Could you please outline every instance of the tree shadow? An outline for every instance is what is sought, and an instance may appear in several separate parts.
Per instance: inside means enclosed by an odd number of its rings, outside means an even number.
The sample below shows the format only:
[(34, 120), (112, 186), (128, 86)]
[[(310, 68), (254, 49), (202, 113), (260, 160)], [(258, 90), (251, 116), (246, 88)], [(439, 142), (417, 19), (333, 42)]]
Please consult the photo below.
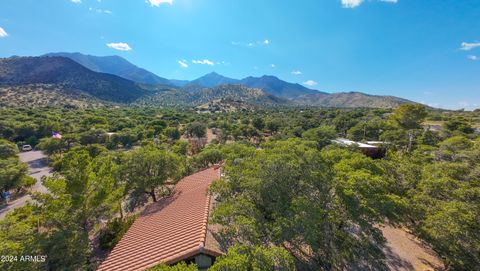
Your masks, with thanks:
[(142, 213), (142, 217), (145, 217), (154, 215), (162, 210), (168, 206), (176, 200), (182, 193), (181, 191), (177, 191), (175, 192), (169, 196), (164, 197), (159, 200), (156, 202), (151, 204), (147, 207), (145, 209)]
[(48, 159), (46, 158), (40, 158), (35, 160), (29, 161), (27, 162), (28, 166), (32, 169), (36, 169), (43, 168), (47, 166), (48, 166)]

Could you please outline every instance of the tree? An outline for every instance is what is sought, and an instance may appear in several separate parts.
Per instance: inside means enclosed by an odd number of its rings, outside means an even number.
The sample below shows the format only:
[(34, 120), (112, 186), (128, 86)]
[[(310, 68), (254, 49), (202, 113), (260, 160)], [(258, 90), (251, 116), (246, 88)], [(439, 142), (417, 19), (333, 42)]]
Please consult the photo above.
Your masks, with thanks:
[(65, 190), (71, 197), (72, 206), (76, 211), (78, 219), (83, 230), (88, 233), (97, 222), (101, 219), (109, 219), (122, 210), (120, 205), (124, 192), (124, 184), (120, 182), (119, 173), (119, 167), (116, 163), (114, 157), (108, 153), (92, 158), (86, 149), (79, 149), (68, 152), (63, 158), (62, 175), (64, 176), (66, 185)]
[(279, 247), (247, 246), (242, 245), (237, 245), (228, 249), (228, 253), (224, 256), (218, 257), (213, 265), (207, 270), (214, 271), (228, 271), (232, 270), (241, 271), (281, 270), (288, 271), (296, 270), (293, 257), (284, 249)]
[(424, 105), (418, 104), (403, 104), (398, 107), (393, 113), (390, 118), (393, 122), (403, 129), (408, 130), (413, 129), (417, 129), (421, 127), (421, 124), (427, 115), (426, 109)]
[[(162, 150), (147, 146), (142, 148), (136, 149), (129, 152), (124, 157), (122, 165), (122, 176), (126, 181), (126, 190), (129, 194), (131, 198), (132, 207), (146, 202), (146, 195), (150, 196), (154, 202), (158, 201), (156, 189), (163, 188), (168, 180), (177, 181), (181, 175), (183, 168), (180, 158), (175, 154), (168, 151)], [(165, 194), (168, 190), (162, 189)]]
[(72, 194), (68, 190), (68, 184), (66, 180), (57, 176), (52, 178), (45, 179), (43, 183), (50, 193), (42, 194), (36, 193), (32, 196), (36, 203), (35, 204), (34, 212), (37, 216), (37, 235), (33, 235), (38, 239), (38, 245), (41, 251), (38, 255), (48, 255), (45, 270), (78, 270), (87, 269), (89, 265), (90, 246), (89, 239), (89, 231), (85, 227), (85, 212), (78, 203), (73, 203)]
[(199, 122), (192, 122), (187, 125), (186, 132), (189, 137), (194, 137), (201, 138), (206, 136), (206, 126), (203, 124)]
[(265, 122), (264, 122), (263, 118), (259, 117), (257, 117), (253, 119), (252, 123), (253, 127), (254, 127), (259, 130), (263, 130), (265, 126)]
[(317, 143), (318, 148), (321, 149), (326, 146), (332, 143), (330, 141), (336, 138), (336, 132), (334, 127), (330, 126), (319, 126), (321, 127), (314, 128), (307, 131), (302, 134), (302, 137), (308, 140), (316, 141)]
[(218, 148), (215, 147), (211, 148), (207, 148), (203, 150), (198, 154), (193, 157), (193, 162), (196, 168), (201, 169), (207, 168), (208, 167), (213, 164), (217, 163), (223, 160), (223, 156), (221, 151)]
[(176, 140), (180, 139), (181, 135), (180, 131), (176, 128), (172, 127), (168, 127), (165, 131), (165, 135), (170, 139), (172, 140)]
[(11, 157), (6, 159), (0, 159), (0, 188), (4, 191), (8, 191), (8, 190), (20, 187), (23, 178), (27, 172), (28, 168), (26, 164), (21, 162), (17, 157)]
[(449, 121), (444, 122), (443, 127), (448, 130), (453, 132), (455, 131), (459, 131), (463, 133), (470, 134), (474, 132), (474, 130), (473, 128), (468, 121), (462, 119), (456, 118), (452, 119), (447, 120)]
[(42, 150), (48, 155), (52, 155), (57, 153), (61, 153), (62, 150), (64, 145), (62, 140), (60, 139), (53, 138), (49, 137), (49, 138), (42, 138), (37, 146), (38, 149)]
[[(7, 214), (4, 218), (0, 220), (0, 255), (10, 255), (19, 257), (22, 255), (43, 255), (40, 246), (39, 247), (40, 238), (38, 238), (38, 222), (40, 218), (38, 214), (35, 211), (35, 205), (28, 203), (24, 207), (16, 208)], [(0, 269), (10, 271), (37, 270), (41, 270), (43, 263), (28, 261), (27, 262), (13, 261), (8, 261), (4, 260), (0, 261)]]
[(15, 156), (18, 152), (18, 148), (12, 143), (8, 141), (9, 140), (0, 139), (0, 159), (4, 159)]
[(267, 121), (266, 126), (269, 131), (273, 133), (276, 133), (278, 131), (281, 126), (281, 122), (277, 119), (274, 119)]
[(385, 129), (385, 121), (377, 117), (372, 119), (361, 121), (359, 121), (356, 125), (349, 129), (347, 133), (349, 138), (355, 141), (370, 140), (378, 140), (382, 131)]
[(437, 133), (434, 132), (429, 129), (426, 129), (422, 134), (419, 139), (419, 143), (425, 145), (435, 146), (439, 143), (440, 139)]
[[(394, 183), (382, 178), (384, 171), (372, 160), (359, 153), (351, 153), (347, 150), (333, 149), (320, 151), (309, 141), (290, 140), (267, 143), (246, 159), (228, 159), (224, 170), (227, 177), (212, 184), (212, 191), (218, 195), (217, 207), (213, 212), (212, 222), (222, 225), (221, 237), (228, 242), (250, 245), (268, 245), (285, 246), (288, 251), (312, 270), (348, 269), (347, 263), (356, 263), (368, 259), (373, 264), (382, 265), (381, 252), (378, 247), (381, 243), (380, 233), (373, 226), (387, 218), (396, 219), (404, 208), (404, 203), (391, 189)], [(351, 231), (351, 227), (355, 227), (355, 235)]]
[(192, 263), (187, 265), (185, 262), (181, 262), (172, 266), (168, 266), (164, 264), (161, 264), (152, 268), (147, 269), (147, 271), (197, 271), (199, 270), (197, 266), (196, 265)]

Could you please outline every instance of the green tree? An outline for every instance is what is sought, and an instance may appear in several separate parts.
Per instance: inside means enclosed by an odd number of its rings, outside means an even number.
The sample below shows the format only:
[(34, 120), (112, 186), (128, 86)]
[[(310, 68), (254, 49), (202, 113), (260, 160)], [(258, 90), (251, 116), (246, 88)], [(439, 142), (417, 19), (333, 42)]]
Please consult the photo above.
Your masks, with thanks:
[(308, 140), (316, 141), (317, 143), (318, 148), (321, 149), (326, 146), (330, 144), (331, 144), (331, 140), (335, 139), (337, 135), (334, 127), (330, 126), (319, 126), (321, 127), (314, 128), (307, 131), (302, 134), (302, 137)]
[(109, 219), (122, 210), (120, 205), (124, 192), (124, 184), (119, 181), (119, 166), (115, 163), (115, 158), (107, 153), (92, 158), (87, 150), (81, 149), (68, 152), (63, 158), (62, 173), (65, 179), (66, 185), (65, 190), (71, 197), (72, 207), (75, 208), (81, 227), (87, 234), (100, 219)]
[(189, 123), (186, 128), (186, 132), (189, 137), (194, 137), (201, 138), (206, 136), (206, 127), (203, 123), (197, 122), (191, 122), (193, 123)]
[(192, 263), (187, 265), (185, 262), (181, 262), (172, 266), (168, 266), (164, 264), (161, 264), (152, 268), (147, 269), (147, 271), (197, 271), (199, 270), (197, 266), (196, 265)]
[(15, 144), (14, 144), (7, 140), (1, 139), (0, 140), (0, 159), (4, 159), (15, 156), (18, 152), (18, 149)]
[(259, 130), (263, 130), (265, 127), (265, 123), (263, 119), (264, 118), (258, 117), (257, 117), (253, 119), (252, 123), (253, 127), (254, 127)]
[(398, 107), (393, 113), (390, 117), (391, 122), (392, 121), (400, 127), (406, 130), (415, 129), (420, 128), (422, 123), (427, 115), (426, 109), (424, 105), (418, 104), (403, 104)]
[(196, 168), (201, 169), (207, 168), (208, 167), (213, 164), (217, 163), (223, 160), (223, 156), (221, 151), (216, 147), (211, 147), (203, 150), (198, 154), (193, 157), (193, 162)]
[[(374, 228), (374, 224), (382, 222), (387, 217), (393, 219), (400, 216), (405, 204), (391, 189), (394, 183), (382, 178), (384, 171), (375, 161), (359, 153), (351, 153), (347, 150), (335, 149), (320, 151), (310, 141), (288, 140), (265, 144), (246, 159), (227, 159), (227, 164), (224, 170), (227, 177), (214, 183), (211, 189), (218, 195), (217, 206), (213, 213), (213, 223), (218, 223), (223, 226), (221, 235), (225, 240), (247, 244), (282, 246), (288, 244), (287, 250), (293, 255), (302, 255), (299, 260), (313, 270), (348, 269), (348, 264), (362, 261), (369, 257), (372, 264), (382, 265), (381, 252), (378, 248), (381, 243), (380, 233)], [(356, 225), (356, 235), (351, 234), (350, 230), (352, 225)]]
[(19, 188), (21, 184), (23, 178), (27, 172), (28, 168), (26, 164), (21, 162), (17, 157), (12, 157), (5, 159), (0, 159), (0, 187), (3, 191), (7, 191), (11, 189)]
[(60, 139), (53, 138), (49, 137), (49, 138), (42, 138), (37, 146), (37, 148), (44, 151), (47, 155), (51, 155), (59, 153), (63, 152), (62, 151), (64, 146), (64, 142)]
[(180, 139), (181, 135), (180, 131), (177, 128), (173, 127), (169, 127), (165, 130), (165, 134), (169, 139), (173, 140), (177, 140)]
[(131, 198), (131, 202), (132, 206), (137, 206), (146, 202), (147, 198), (145, 196), (150, 196), (154, 202), (157, 201), (157, 190), (161, 189), (164, 195), (167, 191), (164, 185), (169, 180), (178, 180), (183, 170), (183, 166), (179, 157), (175, 153), (146, 146), (142, 148), (136, 149), (129, 152), (124, 157), (122, 165), (122, 176), (126, 181), (126, 190), (129, 194)]
[(207, 270), (214, 271), (251, 271), (274, 270), (291, 271), (296, 270), (293, 257), (284, 249), (279, 247), (271, 247), (253, 246), (237, 245), (230, 248), (225, 256), (218, 257), (213, 265)]
[(463, 119), (455, 118), (451, 119), (450, 119), (445, 122), (444, 121), (443, 127), (448, 130), (453, 132), (455, 131), (459, 131), (463, 133), (470, 134), (474, 132), (474, 130), (472, 126), (471, 126), (469, 122)]

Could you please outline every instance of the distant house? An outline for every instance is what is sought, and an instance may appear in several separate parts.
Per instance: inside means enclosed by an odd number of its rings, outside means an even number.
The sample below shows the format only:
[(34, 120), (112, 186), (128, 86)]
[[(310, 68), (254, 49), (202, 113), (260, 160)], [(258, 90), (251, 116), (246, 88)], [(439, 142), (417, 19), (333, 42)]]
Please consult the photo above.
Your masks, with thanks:
[(367, 142), (367, 144), (350, 140), (342, 138), (337, 138), (339, 139), (332, 140), (332, 142), (346, 147), (355, 147), (361, 150), (365, 155), (375, 159), (382, 158), (385, 156), (386, 152), (386, 147), (388, 144), (387, 142), (379, 141), (371, 141)]
[(424, 125), (424, 128), (429, 130), (438, 132), (443, 130), (443, 126), (442, 125), (434, 124), (427, 124), (429, 125)]
[(99, 271), (116, 270), (130, 271), (143, 270), (164, 263), (168, 265), (172, 265), (182, 261), (189, 263), (196, 263), (200, 270), (205, 270), (213, 264), (215, 258), (223, 254), (219, 244), (213, 236), (213, 230), (208, 224), (209, 213), (212, 206), (211, 195), (207, 194), (207, 189), (210, 184), (220, 178), (220, 166), (215, 166), (186, 177), (177, 183), (171, 196), (163, 199), (149, 206), (134, 223), (98, 269)]

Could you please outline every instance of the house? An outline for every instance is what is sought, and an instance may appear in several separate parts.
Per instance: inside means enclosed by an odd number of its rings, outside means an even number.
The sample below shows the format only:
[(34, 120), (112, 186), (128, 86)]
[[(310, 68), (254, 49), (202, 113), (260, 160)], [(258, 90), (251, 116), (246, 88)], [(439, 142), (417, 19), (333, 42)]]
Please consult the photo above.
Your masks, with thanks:
[(361, 150), (365, 155), (375, 159), (382, 158), (386, 155), (386, 150), (385, 146), (389, 144), (388, 143), (379, 141), (370, 141), (370, 144), (367, 144), (350, 140), (342, 138), (339, 138), (331, 141), (334, 143), (347, 147), (355, 147)]
[(217, 165), (186, 177), (177, 183), (171, 196), (162, 199), (148, 207), (134, 223), (108, 256), (106, 260), (99, 266), (98, 271), (116, 270), (129, 271), (144, 270), (164, 263), (168, 265), (172, 265), (182, 261), (189, 263), (196, 263), (200, 270), (205, 270), (213, 264), (215, 258), (223, 254), (219, 244), (214, 237), (213, 230), (208, 224), (209, 213), (212, 207), (211, 195), (207, 191), (208, 186), (221, 177), (220, 166)]

